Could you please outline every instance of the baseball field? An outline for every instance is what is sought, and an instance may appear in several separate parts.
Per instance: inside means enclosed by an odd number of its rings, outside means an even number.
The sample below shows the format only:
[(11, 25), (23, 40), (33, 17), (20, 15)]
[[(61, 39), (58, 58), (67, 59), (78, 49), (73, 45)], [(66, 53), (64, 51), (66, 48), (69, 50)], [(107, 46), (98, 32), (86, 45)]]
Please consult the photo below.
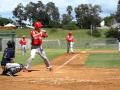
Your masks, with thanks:
[[(76, 38), (74, 49), (75, 47), (75, 53), (73, 54), (67, 54), (66, 51), (65, 40), (63, 40), (67, 32), (67, 31), (64, 32), (60, 30), (56, 31), (57, 32), (48, 31), (49, 36), (48, 39), (60, 39), (58, 43), (57, 41), (46, 42), (49, 46), (48, 47), (45, 43), (45, 51), (52, 64), (53, 68), (53, 70), (52, 71), (48, 71), (45, 66), (42, 59), (41, 59), (38, 54), (34, 60), (33, 59), (32, 65), (30, 69), (30, 72), (22, 72), (17, 73), (15, 77), (6, 76), (0, 75), (0, 90), (120, 90), (120, 52), (117, 51), (117, 44), (115, 40), (102, 38), (94, 38), (87, 35), (86, 34), (87, 30), (78, 30), (74, 31), (75, 40)], [(25, 65), (30, 55), (30, 51), (28, 48), (26, 55), (22, 57), (21, 51), (20, 49), (16, 49), (16, 62), (21, 63)], [(20, 38), (24, 33), (29, 39), (29, 30), (20, 30), (16, 31), (14, 30), (17, 34), (16, 38)], [(0, 58), (2, 58), (2, 51), (0, 54)], [(57, 44), (58, 46), (60, 41), (61, 46), (57, 47)], [(2, 70), (0, 67), (0, 72), (2, 72)]]
[[(51, 62), (53, 66), (53, 71), (49, 71), (46, 69), (44, 64), (39, 64), (32, 67), (30, 72), (22, 72), (18, 73), (16, 77), (2, 76), (1, 74), (0, 79), (0, 90), (119, 90), (120, 88), (120, 71), (119, 66), (120, 68), (119, 60), (120, 54), (115, 50), (88, 50), (84, 51), (78, 51), (73, 54), (62, 53), (64, 52), (58, 54)], [(92, 58), (96, 57), (99, 59), (95, 59), (93, 60), (97, 60), (93, 62), (91, 58)], [(118, 64), (111, 64), (115, 61)], [(1, 68), (0, 71), (1, 73)], [(114, 57), (114, 61), (113, 59)]]

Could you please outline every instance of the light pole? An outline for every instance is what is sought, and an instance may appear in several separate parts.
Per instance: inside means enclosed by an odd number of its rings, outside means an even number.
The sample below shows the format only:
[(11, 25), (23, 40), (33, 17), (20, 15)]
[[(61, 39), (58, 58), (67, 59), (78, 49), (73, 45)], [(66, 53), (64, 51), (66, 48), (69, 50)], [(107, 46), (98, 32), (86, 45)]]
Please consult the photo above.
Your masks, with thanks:
[(93, 27), (91, 23), (90, 35), (91, 33), (91, 39), (92, 39)]

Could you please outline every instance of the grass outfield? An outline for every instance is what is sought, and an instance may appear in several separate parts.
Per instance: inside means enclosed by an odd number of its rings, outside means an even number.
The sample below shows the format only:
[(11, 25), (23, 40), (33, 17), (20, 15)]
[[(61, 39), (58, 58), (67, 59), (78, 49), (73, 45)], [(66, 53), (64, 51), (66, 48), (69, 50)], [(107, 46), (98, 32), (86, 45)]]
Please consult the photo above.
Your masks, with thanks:
[(85, 64), (85, 66), (90, 67), (104, 68), (120, 68), (120, 53), (114, 53), (110, 54), (93, 54), (89, 55), (87, 60)]
[[(64, 51), (66, 50), (62, 49), (58, 50), (60, 49), (47, 49), (45, 50), (46, 54), (50, 60), (52, 60), (61, 55), (66, 52)], [(27, 61), (27, 60), (30, 56), (30, 50), (27, 50), (27, 52), (25, 56), (22, 56), (21, 51), (22, 50), (17, 50), (16, 54), (16, 58), (15, 59), (17, 63), (21, 63), (25, 65)], [(43, 64), (43, 60), (41, 58), (37, 53), (36, 56), (32, 63), (32, 65)], [(0, 59), (1, 57), (0, 61), (2, 58), (2, 53), (0, 53)]]
[[(45, 28), (45, 29), (47, 32), (49, 36), (47, 39), (65, 39), (66, 35), (68, 32), (68, 30), (58, 29), (51, 29)], [(16, 33), (16, 37), (17, 37), (21, 38), (23, 34), (27, 36), (25, 37), (28, 37), (29, 39), (30, 35), (30, 31), (33, 29), (14, 29), (12, 30), (0, 30), (0, 34), (2, 32), (6, 33), (11, 32), (15, 32)], [(88, 30), (89, 29), (80, 29), (78, 30), (73, 30), (74, 37), (77, 39), (86, 38), (88, 39), (92, 37), (91, 36), (87, 34)], [(104, 31), (106, 30), (102, 30), (101, 33)]]

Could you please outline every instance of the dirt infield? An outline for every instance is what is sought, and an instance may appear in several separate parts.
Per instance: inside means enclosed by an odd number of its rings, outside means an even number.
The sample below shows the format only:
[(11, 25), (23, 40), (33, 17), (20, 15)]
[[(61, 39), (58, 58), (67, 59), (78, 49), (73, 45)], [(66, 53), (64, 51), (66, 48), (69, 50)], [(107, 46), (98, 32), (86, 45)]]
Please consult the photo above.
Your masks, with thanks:
[(95, 68), (88, 68), (84, 66), (84, 63), (86, 59), (90, 53), (112, 53), (116, 51), (83, 51), (78, 53), (72, 54), (65, 54), (59, 57), (52, 61), (53, 69), (55, 69), (51, 72), (46, 70), (45, 66), (43, 65), (38, 65), (34, 67), (30, 68), (32, 69), (31, 72), (21, 72), (16, 75), (19, 75), (15, 77), (1, 76), (0, 77), (0, 90), (120, 90), (120, 69), (113, 69)]

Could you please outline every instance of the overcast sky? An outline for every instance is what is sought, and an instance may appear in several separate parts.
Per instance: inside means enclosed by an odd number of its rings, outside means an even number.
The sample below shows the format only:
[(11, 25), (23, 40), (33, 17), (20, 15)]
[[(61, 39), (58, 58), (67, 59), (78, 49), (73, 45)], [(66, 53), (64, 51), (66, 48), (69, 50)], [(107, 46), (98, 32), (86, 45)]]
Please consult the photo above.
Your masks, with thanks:
[[(118, 0), (41, 0), (43, 4), (45, 4), (49, 2), (54, 2), (55, 4), (59, 9), (60, 14), (66, 13), (66, 7), (69, 5), (73, 6), (73, 8), (76, 7), (81, 4), (91, 4), (95, 5), (96, 4), (101, 6), (102, 7), (102, 11), (103, 11), (101, 15), (102, 17), (110, 15), (110, 13), (112, 13), (116, 12)], [(16, 6), (20, 3), (22, 3), (24, 6), (30, 2), (32, 2), (36, 3), (37, 1), (41, 1), (39, 0), (1, 0), (0, 3), (0, 16), (10, 18), (13, 16), (12, 13), (12, 12)]]

